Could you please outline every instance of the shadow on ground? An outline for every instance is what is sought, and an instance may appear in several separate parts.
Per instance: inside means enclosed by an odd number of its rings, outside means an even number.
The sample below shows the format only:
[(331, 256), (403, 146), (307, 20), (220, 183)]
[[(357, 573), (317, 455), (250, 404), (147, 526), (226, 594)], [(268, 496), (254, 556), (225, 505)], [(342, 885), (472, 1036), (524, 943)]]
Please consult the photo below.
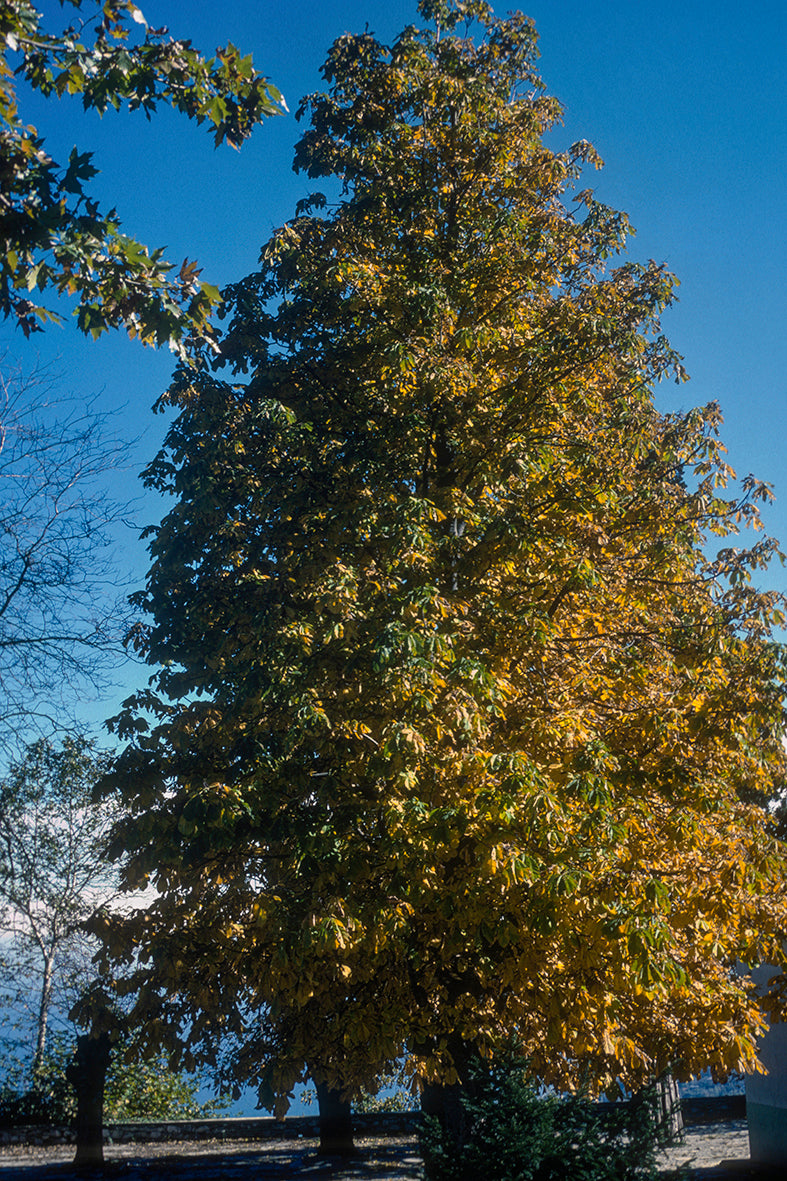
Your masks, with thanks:
[(141, 1156), (109, 1161), (99, 1171), (80, 1169), (67, 1162), (18, 1163), (6, 1165), (0, 1161), (0, 1177), (22, 1181), (83, 1181), (85, 1177), (105, 1178), (109, 1181), (236, 1181), (303, 1181), (313, 1178), (323, 1178), (332, 1181), (354, 1181), (364, 1179), (380, 1181), (412, 1181), (422, 1176), (420, 1159), (410, 1146), (390, 1145), (360, 1151), (352, 1158), (323, 1158), (310, 1149), (271, 1146), (239, 1149), (235, 1151), (228, 1147), (195, 1155), (166, 1154), (153, 1158)]
[[(317, 1155), (315, 1142), (289, 1140), (280, 1144), (253, 1142), (190, 1144), (188, 1150), (179, 1152), (175, 1146), (128, 1145), (108, 1149), (109, 1159), (101, 1170), (77, 1169), (70, 1160), (71, 1152), (60, 1147), (54, 1160), (52, 1153), (45, 1153), (37, 1160), (28, 1155), (0, 1160), (0, 1178), (4, 1181), (84, 1181), (88, 1178), (109, 1181), (308, 1181), (312, 1179), (337, 1181), (421, 1181), (422, 1167), (415, 1142), (406, 1138), (365, 1143), (352, 1158), (325, 1158)], [(692, 1167), (682, 1174), (686, 1181), (784, 1181), (787, 1173), (781, 1169), (775, 1171), (756, 1166), (748, 1159), (741, 1157), (709, 1165), (695, 1156)], [(490, 1173), (477, 1181), (494, 1181), (494, 1162), (490, 1162)], [(663, 1178), (669, 1177), (669, 1166), (679, 1162), (665, 1162)]]

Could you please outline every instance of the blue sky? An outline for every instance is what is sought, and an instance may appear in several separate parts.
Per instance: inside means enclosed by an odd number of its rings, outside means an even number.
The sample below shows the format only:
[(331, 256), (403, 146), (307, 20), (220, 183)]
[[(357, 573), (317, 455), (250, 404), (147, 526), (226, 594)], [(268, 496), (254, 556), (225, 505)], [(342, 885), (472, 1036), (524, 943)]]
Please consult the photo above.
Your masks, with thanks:
[[(600, 199), (627, 212), (638, 232), (629, 252), (634, 259), (665, 261), (681, 280), (679, 304), (664, 317), (664, 327), (692, 377), (690, 385), (660, 387), (657, 400), (665, 410), (718, 400), (722, 405), (730, 461), (741, 476), (751, 471), (774, 483), (778, 503), (766, 512), (767, 530), (787, 542), (787, 484), (783, 443), (787, 429), (787, 336), (785, 321), (787, 123), (783, 106), (787, 73), (787, 7), (782, 0), (756, 0), (750, 5), (669, 0), (657, 6), (622, 0), (534, 0), (524, 6), (540, 31), (541, 69), (548, 88), (566, 106), (565, 125), (551, 137), (556, 148), (587, 137), (606, 160), (605, 171), (587, 177)], [(300, 132), (293, 115), (302, 94), (322, 87), (318, 70), (333, 39), (344, 32), (368, 29), (386, 41), (417, 19), (415, 0), (283, 0), (193, 0), (188, 6), (169, 0), (138, 0), (151, 26), (166, 25), (207, 53), (232, 40), (279, 86), (293, 114), (266, 122), (240, 152), (213, 149), (209, 134), (164, 110), (149, 124), (142, 115), (83, 116), (78, 100), (46, 101), (33, 98), (23, 115), (38, 126), (55, 158), (65, 158), (73, 144), (95, 153), (96, 189), (106, 206), (116, 205), (125, 229), (153, 246), (166, 245), (171, 259), (199, 258), (206, 279), (221, 286), (253, 270), (260, 246), (313, 185), (291, 171), (293, 147)], [(166, 423), (149, 410), (166, 383), (173, 364), (169, 353), (154, 354), (117, 336), (86, 343), (72, 327), (51, 330), (27, 343), (7, 325), (0, 325), (0, 352), (30, 368), (38, 357), (64, 373), (64, 388), (87, 395), (100, 392), (107, 406), (121, 407), (120, 426), (138, 441), (128, 449), (128, 470), (116, 480), (125, 495), (140, 495), (136, 474), (155, 451)], [(138, 583), (145, 577), (146, 553), (129, 532), (122, 554)], [(137, 507), (139, 525), (155, 519), (161, 508), (150, 496)], [(88, 707), (93, 722), (114, 710), (117, 698)], [(41, 0), (39, 6), (54, 22), (63, 19), (57, 0)], [(787, 573), (775, 566), (765, 581), (787, 591)]]

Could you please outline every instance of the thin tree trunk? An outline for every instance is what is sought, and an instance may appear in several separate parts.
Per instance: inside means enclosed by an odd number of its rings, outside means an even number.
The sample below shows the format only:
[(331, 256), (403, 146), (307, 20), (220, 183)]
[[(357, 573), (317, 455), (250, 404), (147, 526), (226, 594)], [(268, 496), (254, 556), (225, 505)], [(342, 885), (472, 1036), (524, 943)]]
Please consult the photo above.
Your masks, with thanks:
[(33, 1060), (33, 1077), (38, 1074), (43, 1065), (48, 1025), (48, 1017), (51, 1005), (54, 967), (54, 955), (44, 955), (44, 969), (41, 989), (37, 1027), (36, 1047)]

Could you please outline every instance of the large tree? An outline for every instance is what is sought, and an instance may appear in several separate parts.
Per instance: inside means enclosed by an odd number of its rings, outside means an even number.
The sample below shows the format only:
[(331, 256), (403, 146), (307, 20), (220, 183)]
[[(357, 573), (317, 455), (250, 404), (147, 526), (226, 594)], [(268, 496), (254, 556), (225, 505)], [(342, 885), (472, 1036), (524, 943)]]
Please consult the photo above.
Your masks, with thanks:
[(323, 72), (330, 89), (303, 102), (311, 117), (295, 160), (311, 177), (339, 177), (343, 191), (333, 205), (316, 195), (263, 247), (260, 270), (226, 292), (227, 325), (217, 361), (206, 351), (177, 377), (165, 400), (179, 412), (147, 480), (177, 500), (155, 535), (138, 645), (154, 670), (152, 689), (133, 698), (115, 726), (128, 743), (111, 780), (129, 811), (115, 838), (129, 889), (153, 883), (159, 894), (146, 913), (105, 923), (106, 947), (149, 1037), (203, 1061), (238, 1041), (230, 1072), (282, 1098), (308, 1066), (319, 1083), (351, 1092), (401, 1052), (426, 1083), (456, 1084), (470, 1059), (516, 1037), (534, 1075), (558, 1086), (637, 1086), (672, 1062), (680, 1075), (753, 1068), (762, 1013), (736, 963), (783, 957), (785, 860), (761, 802), (783, 774), (783, 656), (770, 631), (782, 619), (779, 597), (751, 585), (774, 545), (730, 546), (769, 489), (749, 478), (736, 490), (718, 438), (718, 407), (664, 415), (654, 403), (654, 383), (684, 370), (658, 328), (675, 283), (663, 266), (625, 261), (628, 221), (576, 184), (584, 165), (601, 163), (587, 142), (556, 153), (543, 140), (561, 116), (535, 71), (536, 31), (519, 13), (499, 21), (482, 0), (421, 0), (427, 29), (408, 28), (390, 48), (366, 34), (336, 41)]
[(64, 28), (53, 27), (28, 0), (5, 0), (0, 7), (0, 167), (0, 314), (14, 319), (27, 336), (48, 319), (59, 319), (57, 310), (38, 302), (46, 288), (78, 299), (78, 326), (93, 336), (120, 326), (146, 343), (167, 344), (182, 352), (186, 337), (210, 338), (210, 316), (218, 300), (218, 291), (201, 280), (197, 265), (186, 260), (177, 269), (160, 248), (152, 250), (122, 231), (116, 209), (102, 211), (90, 192), (89, 182), (96, 173), (91, 154), (74, 148), (64, 165), (50, 157), (36, 128), (28, 123), (16, 100), (15, 75), (46, 97), (80, 96), (84, 110), (142, 109), (149, 117), (162, 103), (213, 129), (216, 146), (224, 141), (238, 147), (264, 117), (282, 111), (280, 94), (231, 43), (206, 59), (186, 39), (173, 39), (166, 28), (151, 28), (134, 0), (61, 0), (60, 8), (73, 9), (74, 23)]

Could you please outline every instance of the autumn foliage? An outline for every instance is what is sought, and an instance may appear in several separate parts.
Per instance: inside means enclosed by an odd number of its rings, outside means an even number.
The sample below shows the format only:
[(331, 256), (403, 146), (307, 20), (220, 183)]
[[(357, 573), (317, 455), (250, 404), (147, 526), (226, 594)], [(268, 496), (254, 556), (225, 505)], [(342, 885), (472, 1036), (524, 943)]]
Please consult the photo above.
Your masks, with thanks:
[(224, 1054), (225, 1071), (282, 1103), (305, 1070), (351, 1092), (402, 1053), (421, 1079), (450, 1084), (462, 1077), (468, 1051), (486, 1056), (515, 1035), (535, 1077), (560, 1087), (638, 1085), (672, 1063), (679, 1076), (753, 1068), (761, 1012), (736, 964), (782, 960), (784, 854), (762, 806), (783, 782), (783, 655), (771, 632), (782, 620), (779, 598), (752, 585), (774, 550), (770, 540), (735, 548), (769, 489), (750, 478), (737, 485), (718, 437), (718, 407), (663, 414), (653, 398), (656, 381), (686, 375), (658, 326), (676, 284), (664, 267), (625, 259), (628, 221), (578, 184), (584, 167), (601, 163), (587, 142), (556, 152), (544, 144), (561, 113), (535, 73), (536, 31), (519, 13), (499, 21), (481, 0), (421, 1), (427, 29), (407, 28), (390, 49), (367, 34), (337, 40), (323, 69), (328, 91), (303, 101), (311, 120), (295, 152), (301, 171), (342, 182), (335, 200), (312, 196), (263, 248), (259, 270), (228, 290), (220, 357), (181, 371), (164, 401), (177, 415), (146, 480), (177, 499), (151, 542), (152, 563), (136, 642), (154, 671), (151, 689), (134, 697), (115, 725), (128, 743), (111, 780), (130, 813), (115, 835), (130, 889), (153, 883), (159, 894), (147, 911), (106, 925), (106, 948), (152, 1047), (167, 1041), (188, 1065)]

